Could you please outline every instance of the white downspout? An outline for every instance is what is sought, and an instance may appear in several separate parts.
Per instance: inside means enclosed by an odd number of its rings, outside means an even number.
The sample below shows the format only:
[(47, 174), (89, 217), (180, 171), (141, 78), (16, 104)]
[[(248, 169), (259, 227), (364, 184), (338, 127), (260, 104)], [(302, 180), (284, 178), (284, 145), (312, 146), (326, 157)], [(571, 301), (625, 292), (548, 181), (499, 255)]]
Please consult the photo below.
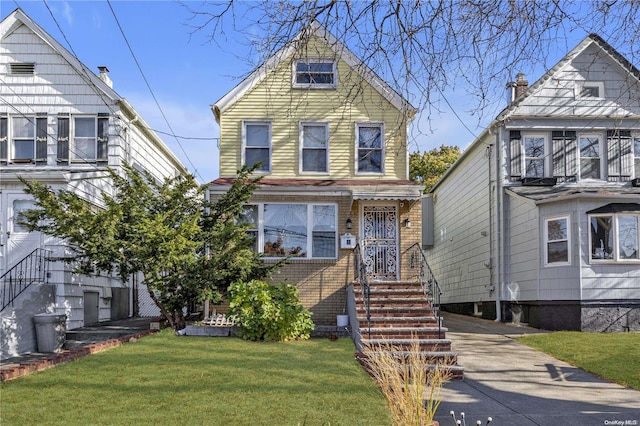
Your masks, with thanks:
[(502, 178), (501, 159), (503, 154), (503, 148), (500, 142), (501, 126), (496, 133), (495, 145), (496, 161), (496, 175), (495, 179), (496, 183), (496, 248), (496, 280), (495, 284), (496, 304), (496, 322), (502, 321), (501, 312), (502, 276), (502, 271), (503, 265), (501, 260), (502, 258), (502, 224), (501, 222), (502, 216), (501, 212), (502, 208)]

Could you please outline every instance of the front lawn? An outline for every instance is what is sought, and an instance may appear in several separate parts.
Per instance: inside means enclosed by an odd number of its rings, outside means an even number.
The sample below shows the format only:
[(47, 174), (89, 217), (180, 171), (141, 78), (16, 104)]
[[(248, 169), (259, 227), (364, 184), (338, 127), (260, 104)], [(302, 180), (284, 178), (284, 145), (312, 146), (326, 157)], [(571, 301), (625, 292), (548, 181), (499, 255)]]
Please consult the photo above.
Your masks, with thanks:
[(555, 332), (547, 334), (535, 334), (522, 336), (518, 340), (522, 343), (604, 378), (634, 389), (640, 390), (640, 333), (598, 333), (576, 332)]
[(176, 337), (169, 329), (132, 343), (0, 385), (1, 422), (3, 426), (32, 424), (61, 425), (99, 424), (154, 425), (162, 424), (205, 425), (386, 425), (391, 422), (384, 399), (374, 383), (353, 357), (354, 347), (350, 338), (335, 342), (325, 339), (279, 343), (256, 343), (233, 338)]

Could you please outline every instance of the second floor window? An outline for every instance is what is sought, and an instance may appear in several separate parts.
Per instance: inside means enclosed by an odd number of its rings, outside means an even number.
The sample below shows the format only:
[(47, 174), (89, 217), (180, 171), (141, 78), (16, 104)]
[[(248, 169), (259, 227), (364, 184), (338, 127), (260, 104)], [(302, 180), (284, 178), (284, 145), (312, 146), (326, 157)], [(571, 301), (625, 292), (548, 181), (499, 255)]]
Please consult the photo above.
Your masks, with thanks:
[(243, 155), (244, 159), (243, 163), (249, 168), (259, 163), (257, 172), (267, 173), (271, 171), (271, 123), (267, 121), (245, 121), (243, 124), (243, 142), (244, 150)]
[(11, 157), (13, 162), (33, 162), (35, 161), (46, 162), (47, 152), (47, 118), (45, 114), (44, 116), (30, 117), (21, 116), (12, 118), (12, 153)]
[(544, 136), (534, 135), (524, 136), (524, 145), (525, 177), (544, 177), (545, 173), (545, 140)]
[(383, 173), (384, 143), (384, 126), (381, 124), (356, 124), (356, 144), (357, 155), (356, 159), (357, 163), (356, 171), (359, 173)]
[(301, 173), (326, 173), (329, 171), (328, 166), (328, 150), (329, 144), (328, 131), (328, 127), (327, 123), (300, 123), (301, 147)]
[(600, 155), (601, 151), (600, 144), (600, 136), (596, 135), (583, 135), (579, 137), (580, 163), (580, 175), (581, 179), (601, 179), (601, 166)]

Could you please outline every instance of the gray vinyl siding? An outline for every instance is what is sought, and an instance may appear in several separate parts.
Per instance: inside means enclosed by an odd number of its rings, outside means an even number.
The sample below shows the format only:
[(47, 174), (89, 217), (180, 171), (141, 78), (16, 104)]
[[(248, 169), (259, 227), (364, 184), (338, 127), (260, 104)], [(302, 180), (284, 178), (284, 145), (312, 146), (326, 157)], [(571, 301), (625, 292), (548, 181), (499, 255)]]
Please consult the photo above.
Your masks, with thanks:
[[(539, 206), (539, 229), (540, 259), (539, 300), (579, 300), (581, 296), (580, 281), (580, 239), (578, 235), (579, 226), (577, 222), (579, 203), (575, 201), (567, 201)], [(544, 265), (546, 245), (545, 247), (544, 224), (546, 218), (568, 216), (571, 225), (568, 230), (570, 249), (570, 265)]]
[[(518, 287), (520, 301), (537, 299), (537, 288), (540, 260), (538, 239), (530, 237), (540, 235), (537, 208), (529, 201), (513, 197), (509, 201), (508, 206), (509, 220), (507, 237), (510, 254), (507, 266), (509, 272), (505, 285), (512, 284)], [(504, 294), (505, 300), (509, 300), (512, 295)]]
[(489, 195), (488, 160), (485, 156), (485, 145), (475, 145), (475, 149), (467, 155), (463, 162), (436, 190), (434, 205), (434, 246), (426, 251), (428, 261), (443, 291), (442, 303), (475, 302), (489, 299), (490, 270), (486, 265), (490, 260), (489, 227)]
[[(622, 117), (632, 114), (640, 114), (640, 89), (637, 82), (625, 72), (609, 57), (605, 57), (603, 52), (591, 44), (574, 59), (566, 64), (530, 96), (519, 105), (517, 115), (521, 116), (540, 115), (548, 117), (575, 116), (617, 116)], [(604, 82), (604, 94), (606, 99), (576, 99), (575, 92), (575, 84), (582, 81), (597, 82)]]

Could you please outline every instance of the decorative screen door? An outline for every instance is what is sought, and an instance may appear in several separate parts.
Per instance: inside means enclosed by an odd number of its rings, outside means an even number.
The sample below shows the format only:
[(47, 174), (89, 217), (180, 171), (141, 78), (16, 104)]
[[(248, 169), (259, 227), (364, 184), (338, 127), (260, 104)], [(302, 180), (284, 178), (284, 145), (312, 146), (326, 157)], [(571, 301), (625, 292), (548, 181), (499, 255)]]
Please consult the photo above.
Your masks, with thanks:
[(398, 270), (397, 211), (397, 205), (363, 205), (362, 236), (363, 256), (368, 276), (374, 279), (397, 279)]

